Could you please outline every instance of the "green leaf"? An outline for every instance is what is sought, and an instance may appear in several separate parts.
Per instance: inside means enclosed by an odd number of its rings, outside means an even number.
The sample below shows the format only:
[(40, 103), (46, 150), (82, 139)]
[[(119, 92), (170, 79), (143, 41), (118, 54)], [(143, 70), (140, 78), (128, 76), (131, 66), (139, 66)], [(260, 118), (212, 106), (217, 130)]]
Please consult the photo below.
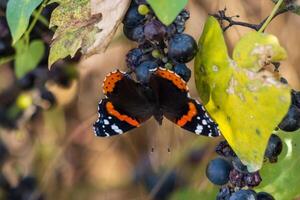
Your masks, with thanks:
[(300, 189), (299, 191), (300, 179), (299, 169), (300, 163), (300, 130), (293, 133), (287, 133), (280, 130), (279, 135), (283, 141), (283, 152), (280, 154), (278, 162), (273, 164), (266, 163), (261, 170), (260, 173), (263, 178), (261, 185), (256, 189), (259, 191), (264, 191), (269, 193), (273, 195), (275, 199), (286, 200), (295, 199), (300, 196)]
[(244, 164), (248, 166), (248, 170), (253, 172), (261, 168), (263, 162), (265, 149), (272, 131), (275, 129), (287, 112), (291, 101), (290, 92), (290, 88), (280, 83), (272, 74), (265, 71), (257, 73), (238, 66), (235, 61), (231, 60), (228, 54), (222, 30), (216, 18), (210, 17), (207, 21), (203, 32), (199, 42), (199, 51), (196, 56), (195, 65), (195, 80), (199, 95), (208, 111), (218, 124), (223, 135)]
[(233, 58), (236, 62), (239, 67), (247, 68), (247, 69), (255, 71), (259, 71), (261, 69), (267, 64), (271, 62), (277, 62), (282, 60), (287, 57), (285, 49), (281, 47), (278, 40), (275, 36), (268, 34), (264, 33), (260, 33), (255, 31), (256, 32), (251, 32), (243, 36), (236, 45), (233, 52)]
[(175, 20), (177, 16), (184, 8), (188, 2), (188, 0), (175, 0), (177, 1), (171, 0), (149, 0), (146, 2), (148, 2), (161, 22), (168, 26), (169, 25)]
[(30, 17), (33, 12), (37, 7), (43, 0), (9, 0), (9, 1), (7, 5), (6, 15), (8, 23), (13, 39), (13, 44), (15, 44), (22, 36), (26, 30), (28, 26)]
[(23, 76), (30, 71), (37, 67), (37, 66), (43, 57), (45, 51), (45, 47), (42, 40), (35, 40), (31, 42), (29, 46), (27, 46), (24, 40), (20, 40), (16, 43), (15, 47), (16, 51), (15, 64), (15, 72), (17, 77), (19, 78)]

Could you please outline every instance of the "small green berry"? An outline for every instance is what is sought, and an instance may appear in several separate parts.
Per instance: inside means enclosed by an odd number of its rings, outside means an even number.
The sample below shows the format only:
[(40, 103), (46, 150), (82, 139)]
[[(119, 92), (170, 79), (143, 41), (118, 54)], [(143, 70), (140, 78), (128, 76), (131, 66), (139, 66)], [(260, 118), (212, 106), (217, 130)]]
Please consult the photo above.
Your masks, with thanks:
[(156, 50), (153, 50), (151, 54), (152, 54), (152, 57), (157, 58), (161, 58), (161, 54), (159, 50), (155, 49)]
[(139, 14), (143, 15), (147, 15), (150, 11), (147, 5), (143, 4), (142, 4), (138, 6), (138, 10)]
[(173, 67), (174, 66), (170, 63), (166, 63), (164, 67), (167, 69), (171, 70)]
[(32, 105), (32, 97), (30, 95), (26, 94), (20, 94), (17, 99), (16, 101), (16, 105), (21, 109), (24, 110), (28, 108), (28, 107)]

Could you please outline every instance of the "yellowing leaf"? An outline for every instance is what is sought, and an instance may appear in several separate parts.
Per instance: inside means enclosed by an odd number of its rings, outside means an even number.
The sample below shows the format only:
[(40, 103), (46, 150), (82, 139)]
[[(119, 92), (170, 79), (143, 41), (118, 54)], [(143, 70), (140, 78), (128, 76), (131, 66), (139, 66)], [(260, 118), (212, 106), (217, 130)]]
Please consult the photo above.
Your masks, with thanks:
[(229, 58), (221, 27), (215, 18), (210, 17), (207, 21), (202, 35), (199, 42), (199, 51), (196, 57), (195, 66), (195, 71), (196, 85), (201, 98), (211, 116), (215, 119), (219, 126), (223, 135), (244, 164), (248, 166), (248, 171), (255, 171), (261, 168), (267, 143), (272, 132), (277, 126), (287, 112), (290, 104), (290, 90), (287, 86), (282, 84), (272, 76), (272, 74), (265, 71), (257, 73), (237, 66), (236, 62)]
[(80, 48), (83, 54), (89, 56), (102, 51), (106, 48), (114, 35), (116, 30), (122, 19), (130, 2), (129, 0), (117, 0), (113, 1), (109, 0), (55, 0), (54, 2), (58, 2), (60, 5), (53, 11), (50, 22), (50, 27), (57, 27), (50, 50), (49, 61), (49, 67), (59, 59), (64, 58), (69, 55), (73, 57)]
[(235, 47), (233, 53), (233, 58), (236, 62), (239, 67), (242, 67), (256, 71), (258, 71), (266, 65), (272, 62), (277, 62), (282, 60), (286, 58), (286, 53), (285, 49), (280, 46), (278, 39), (274, 36), (269, 34), (256, 32), (250, 32), (241, 38)]

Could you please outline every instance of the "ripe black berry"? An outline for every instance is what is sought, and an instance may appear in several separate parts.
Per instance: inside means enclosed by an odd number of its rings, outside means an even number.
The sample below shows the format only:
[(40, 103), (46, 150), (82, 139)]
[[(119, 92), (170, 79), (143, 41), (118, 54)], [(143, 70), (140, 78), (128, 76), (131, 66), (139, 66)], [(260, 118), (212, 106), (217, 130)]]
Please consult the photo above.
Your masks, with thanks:
[(300, 126), (300, 108), (292, 104), (289, 109), (288, 113), (287, 114), (279, 125), (278, 127), (282, 130), (284, 131), (291, 132), (296, 131)]
[(166, 27), (159, 21), (154, 19), (145, 24), (144, 30), (145, 38), (145, 39), (151, 41), (162, 41), (164, 38), (167, 32)]
[(245, 179), (244, 180), (245, 175), (244, 177), (245, 174), (235, 169), (234, 169), (230, 171), (229, 178), (230, 182), (233, 186), (241, 188), (246, 186)]
[(257, 200), (275, 200), (273, 196), (272, 196), (268, 193), (264, 192), (261, 192), (257, 193)]
[(278, 135), (272, 134), (269, 140), (267, 148), (265, 152), (265, 157), (268, 158), (271, 163), (276, 162), (277, 160), (277, 158), (282, 151), (282, 141)]
[(133, 6), (129, 8), (124, 18), (123, 22), (124, 26), (128, 27), (129, 28), (133, 28), (141, 24), (143, 21), (145, 17), (138, 12), (138, 6)]
[(186, 65), (181, 63), (182, 64), (179, 64), (175, 65), (173, 69), (175, 73), (179, 75), (184, 81), (188, 82), (191, 77), (191, 71)]
[(176, 34), (169, 40), (168, 49), (168, 57), (177, 62), (181, 63), (185, 63), (191, 61), (194, 57), (197, 51), (197, 45), (195, 41), (190, 35), (184, 34)]
[(206, 170), (206, 174), (209, 180), (213, 183), (217, 185), (223, 185), (227, 183), (229, 179), (229, 174), (232, 167), (229, 162), (224, 159), (220, 158), (216, 158), (209, 163)]
[(229, 200), (230, 197), (233, 191), (232, 190), (232, 189), (226, 186), (221, 188), (220, 187), (219, 194), (218, 192), (216, 200)]
[(293, 89), (292, 94), (292, 104), (299, 108), (300, 108), (300, 91), (294, 91)]
[(157, 65), (154, 61), (145, 61), (143, 62), (137, 67), (135, 71), (136, 73), (137, 80), (143, 83), (147, 83), (149, 80), (151, 73), (150, 69), (154, 69), (158, 66)]
[(252, 190), (240, 190), (236, 192), (232, 194), (232, 196), (228, 199), (231, 200), (257, 200), (256, 195), (256, 193)]
[(142, 42), (144, 39), (144, 26), (142, 25), (138, 25), (138, 26), (131, 28), (132, 27), (123, 26), (123, 31), (126, 37), (131, 40), (134, 41), (138, 42)]

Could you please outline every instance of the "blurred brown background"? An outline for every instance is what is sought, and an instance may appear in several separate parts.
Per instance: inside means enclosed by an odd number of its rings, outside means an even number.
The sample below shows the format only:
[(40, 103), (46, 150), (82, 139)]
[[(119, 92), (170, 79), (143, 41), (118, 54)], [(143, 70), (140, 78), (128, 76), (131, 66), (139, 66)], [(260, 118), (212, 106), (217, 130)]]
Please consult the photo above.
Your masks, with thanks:
[[(209, 139), (191, 134), (165, 121), (160, 128), (153, 120), (149, 121), (142, 127), (122, 136), (107, 138), (98, 138), (93, 135), (92, 124), (97, 119), (97, 103), (103, 97), (101, 85), (106, 74), (115, 69), (125, 69), (125, 54), (136, 45), (124, 38), (120, 29), (106, 52), (92, 57), (82, 61), (78, 67), (80, 74), (80, 80), (70, 89), (53, 88), (62, 106), (43, 114), (43, 120), (25, 126), (15, 134), (8, 133), (3, 131), (2, 138), (10, 147), (10, 151), (14, 156), (4, 169), (4, 173), (10, 177), (10, 181), (14, 182), (16, 178), (11, 166), (17, 165), (20, 174), (28, 174), (32, 173), (37, 176), (42, 190), (46, 193), (47, 199), (85, 199), (94, 200), (149, 199), (149, 194), (143, 186), (132, 182), (133, 174), (138, 163), (146, 157), (150, 158), (151, 164), (155, 170), (174, 168), (182, 173), (192, 177), (190, 181), (192, 186), (200, 190), (211, 186), (206, 179), (204, 169), (208, 160), (213, 158), (212, 154), (214, 146), (219, 139)], [(270, 13), (274, 4), (269, 0), (189, 0), (188, 9), (191, 13), (191, 17), (187, 24), (186, 32), (192, 35), (197, 41), (200, 36), (208, 13), (214, 13), (226, 7), (228, 15), (240, 15), (239, 20), (254, 23), (260, 23)], [(282, 63), (280, 70), (282, 74), (289, 82), (293, 88), (300, 89), (300, 28), (300, 16), (289, 13), (278, 16), (268, 27), (266, 32), (276, 35), (288, 53), (288, 59)], [(184, 153), (195, 146), (204, 147), (208, 150), (199, 169), (187, 170), (183, 165)], [(234, 26), (227, 31), (225, 35), (230, 50), (242, 35), (251, 30), (247, 28)], [(192, 97), (197, 97), (193, 78), (188, 83)], [(193, 70), (193, 61), (188, 65)], [(1, 74), (5, 73), (5, 69), (1, 69)]]

